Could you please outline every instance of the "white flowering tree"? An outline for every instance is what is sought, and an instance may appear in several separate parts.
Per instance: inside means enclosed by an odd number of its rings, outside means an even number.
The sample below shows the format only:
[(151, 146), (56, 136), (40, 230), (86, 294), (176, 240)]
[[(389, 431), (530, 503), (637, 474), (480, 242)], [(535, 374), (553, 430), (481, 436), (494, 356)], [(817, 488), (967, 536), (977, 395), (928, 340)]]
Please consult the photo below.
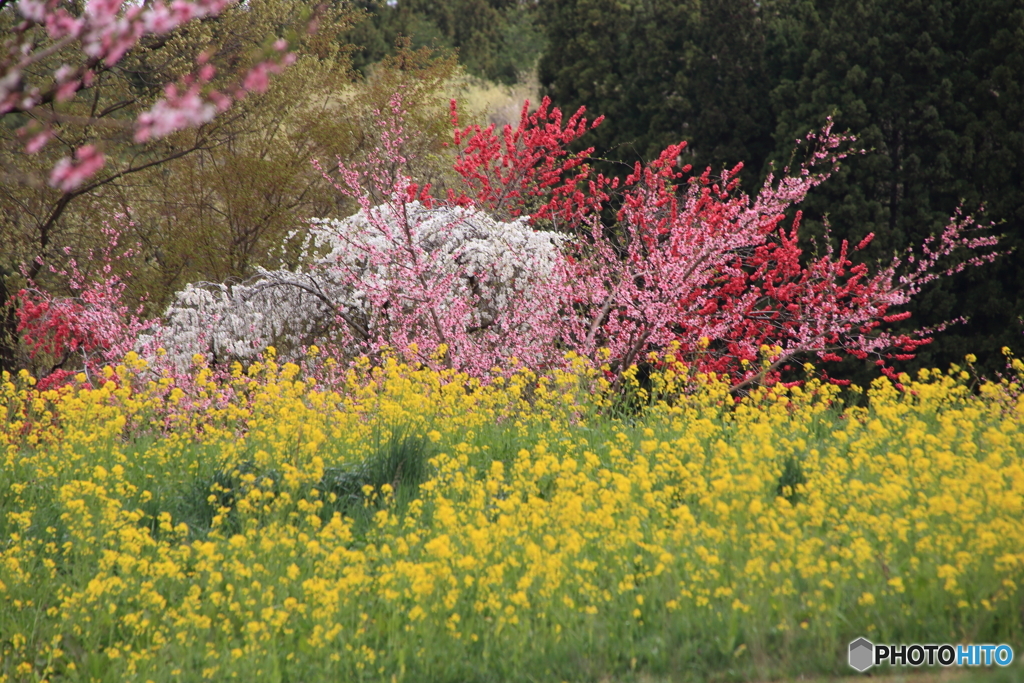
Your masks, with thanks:
[(386, 204), (365, 208), (347, 219), (313, 220), (303, 251), (307, 265), (294, 269), (260, 270), (252, 279), (232, 284), (197, 283), (179, 292), (167, 313), (162, 342), (183, 360), (199, 352), (217, 360), (252, 357), (271, 345), (294, 352), (307, 344), (332, 344), (343, 356), (374, 355), (387, 348), (417, 353), (421, 360), (485, 374), (498, 360), (514, 357), (529, 365), (549, 364), (557, 350), (553, 333), (558, 303), (547, 294), (558, 289), (561, 235), (531, 229), (524, 219), (501, 223), (479, 209), (404, 200), (395, 195)]

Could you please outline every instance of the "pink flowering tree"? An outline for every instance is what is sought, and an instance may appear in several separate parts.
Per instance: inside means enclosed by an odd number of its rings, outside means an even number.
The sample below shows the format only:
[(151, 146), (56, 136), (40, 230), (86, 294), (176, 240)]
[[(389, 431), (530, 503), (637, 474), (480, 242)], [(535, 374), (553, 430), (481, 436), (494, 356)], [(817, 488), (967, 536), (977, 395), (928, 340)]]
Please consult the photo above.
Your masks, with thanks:
[[(546, 101), (534, 115), (525, 109), (518, 129), (456, 129), (456, 171), (466, 179), (465, 190), (438, 197), (399, 172), (405, 165), (402, 98), (396, 94), (388, 111), (378, 112), (382, 142), (363, 164), (351, 165), (339, 159), (335, 187), (358, 202), (359, 213), (345, 220), (313, 220), (306, 246), (307, 260), (297, 269), (262, 270), (245, 283), (192, 285), (180, 293), (155, 337), (186, 364), (195, 352), (214, 360), (254, 357), (271, 344), (289, 346), (294, 356), (311, 343), (331, 346), (343, 356), (376, 355), (388, 349), (482, 377), (517, 360), (542, 372), (561, 362), (567, 350), (607, 365), (614, 375), (671, 347), (696, 370), (727, 375), (738, 392), (753, 384), (778, 382), (787, 363), (803, 359), (872, 358), (891, 373), (890, 361), (909, 358), (931, 333), (893, 334), (884, 325), (907, 316), (898, 310), (929, 281), (993, 259), (995, 238), (976, 234), (979, 227), (970, 217), (956, 216), (943, 233), (873, 271), (850, 257), (871, 239), (805, 257), (798, 244), (799, 212), (793, 209), (836, 169), (851, 141), (826, 129), (808, 136), (809, 161), (794, 172), (769, 177), (756, 197), (737, 190), (738, 167), (713, 180), (709, 170), (694, 178), (678, 163), (683, 144), (671, 146), (647, 166), (638, 164), (622, 183), (591, 172), (584, 153), (570, 154), (567, 147), (590, 128), (581, 112), (565, 121)], [(100, 356), (123, 352), (142, 328), (116, 303), (122, 288), (112, 279), (74, 300), (25, 299), (22, 329), (41, 343)], [(600, 220), (612, 192), (619, 192), (620, 206), (613, 226)], [(939, 269), (940, 260), (960, 255), (955, 266)], [(558, 226), (559, 232), (536, 229), (542, 224)]]
[[(572, 334), (581, 352), (592, 356), (596, 347), (610, 348), (613, 363), (625, 368), (674, 342), (699, 370), (730, 375), (737, 391), (755, 382), (776, 381), (785, 365), (797, 359), (835, 361), (847, 355), (862, 359), (872, 358), (885, 369), (890, 361), (910, 359), (917, 348), (930, 341), (928, 330), (915, 335), (890, 333), (883, 326), (910, 316), (898, 310), (930, 280), (994, 259), (995, 237), (976, 234), (977, 225), (968, 217), (956, 216), (942, 234), (921, 244), (920, 254), (909, 250), (873, 272), (863, 264), (855, 265), (849, 256), (869, 244), (871, 235), (853, 247), (844, 241), (836, 251), (827, 240), (820, 255), (806, 259), (798, 243), (800, 212), (794, 210), (812, 188), (826, 180), (844, 156), (839, 147), (847, 141), (826, 129), (807, 137), (813, 149), (809, 162), (796, 173), (769, 178), (754, 198), (737, 191), (736, 168), (713, 182), (708, 171), (678, 186), (685, 173), (676, 166), (682, 146), (671, 147), (645, 169), (638, 166), (626, 180), (618, 223), (622, 238), (613, 242), (594, 214), (582, 221), (590, 231), (580, 243), (577, 297), (591, 314), (577, 320), (583, 326)], [(967, 255), (950, 268), (938, 269), (939, 260), (952, 254)], [(794, 218), (788, 226), (784, 223), (787, 213)], [(767, 353), (768, 368), (760, 362)]]
[(553, 292), (560, 291), (562, 234), (531, 229), (526, 218), (499, 220), (471, 202), (438, 200), (399, 172), (406, 164), (401, 97), (395, 95), (386, 111), (376, 113), (383, 124), (380, 146), (357, 166), (337, 159), (337, 176), (328, 176), (338, 190), (356, 201), (360, 211), (346, 219), (313, 219), (306, 239), (304, 264), (296, 269), (261, 270), (248, 281), (228, 284), (197, 283), (180, 292), (168, 312), (164, 335), (182, 361), (199, 352), (214, 360), (253, 357), (272, 344), (287, 353), (315, 343), (349, 359), (361, 355), (376, 357), (388, 349), (439, 367), (457, 368), (483, 377), (496, 366), (506, 367), (513, 359), (534, 368), (546, 368), (561, 357), (556, 332), (559, 312)]
[[(20, 130), (28, 153), (38, 152), (54, 137), (55, 127), (66, 120), (57, 106), (94, 86), (103, 73), (118, 63), (128, 52), (143, 40), (163, 37), (184, 24), (217, 15), (236, 0), (183, 0), (129, 3), (124, 0), (89, 0), (81, 5), (63, 0), (17, 0), (12, 9), (19, 17), (4, 40), (0, 58), (0, 118), (12, 114), (26, 114), (29, 120)], [(141, 142), (208, 122), (250, 91), (262, 92), (268, 85), (268, 74), (278, 71), (295, 59), (282, 38), (233, 85), (218, 90), (210, 86), (216, 69), (201, 54), (195, 72), (165, 86), (164, 95), (131, 123), (136, 141)], [(96, 144), (83, 144), (53, 167), (48, 182), (66, 192), (73, 191), (105, 165), (104, 155)], [(46, 70), (56, 54), (65, 60), (40, 81), (40, 68)]]

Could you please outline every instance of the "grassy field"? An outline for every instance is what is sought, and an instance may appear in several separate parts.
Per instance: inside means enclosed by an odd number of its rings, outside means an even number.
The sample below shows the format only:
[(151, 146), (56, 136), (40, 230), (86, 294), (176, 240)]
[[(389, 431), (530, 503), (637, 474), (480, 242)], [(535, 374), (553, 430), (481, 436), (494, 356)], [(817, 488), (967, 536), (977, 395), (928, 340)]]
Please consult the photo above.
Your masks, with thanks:
[[(846, 643), (859, 636), (886, 643), (1008, 643), (1021, 653), (1024, 567), (1024, 406), (1016, 383), (969, 387), (959, 370), (905, 378), (901, 389), (886, 380), (840, 399), (838, 388), (812, 381), (801, 387), (759, 390), (736, 403), (722, 384), (672, 365), (652, 379), (651, 396), (635, 388), (627, 399), (585, 366), (542, 380), (525, 371), (505, 373), (486, 383), (393, 362), (311, 380), (296, 366), (267, 361), (220, 380), (199, 366), (187, 383), (148, 376), (143, 362), (131, 357), (98, 383), (39, 392), (28, 377), (5, 378), (0, 388), (0, 458), (0, 680), (541, 681), (827, 680), (847, 674)], [(906, 680), (975, 683), (1021, 680), (1018, 666), (951, 679), (949, 671)]]

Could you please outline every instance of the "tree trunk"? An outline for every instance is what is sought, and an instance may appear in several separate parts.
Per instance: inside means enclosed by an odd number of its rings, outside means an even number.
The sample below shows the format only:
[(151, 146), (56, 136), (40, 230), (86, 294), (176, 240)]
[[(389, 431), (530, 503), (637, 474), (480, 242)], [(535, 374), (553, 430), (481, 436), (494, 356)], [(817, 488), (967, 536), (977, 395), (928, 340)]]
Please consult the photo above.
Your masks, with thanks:
[(0, 371), (15, 372), (16, 352), (18, 339), (17, 320), (13, 298), (13, 293), (8, 291), (5, 274), (0, 271)]

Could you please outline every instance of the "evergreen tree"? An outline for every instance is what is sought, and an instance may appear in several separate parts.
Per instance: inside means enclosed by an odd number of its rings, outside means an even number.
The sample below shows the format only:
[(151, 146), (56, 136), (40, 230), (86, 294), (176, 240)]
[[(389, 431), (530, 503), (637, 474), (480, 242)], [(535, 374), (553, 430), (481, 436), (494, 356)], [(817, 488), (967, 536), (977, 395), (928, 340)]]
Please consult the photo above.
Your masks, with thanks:
[(395, 55), (404, 39), (406, 45), (414, 49), (429, 48), (442, 52), (452, 49), (451, 41), (442, 33), (434, 22), (404, 4), (383, 3), (379, 0), (356, 0), (352, 3), (362, 14), (362, 20), (339, 36), (339, 42), (352, 46), (351, 59), (354, 68), (365, 74), (371, 66), (379, 63), (386, 57)]
[(628, 162), (651, 158), (667, 145), (688, 140), (687, 161), (699, 170), (709, 165), (716, 171), (744, 160), (755, 171), (744, 176), (753, 181), (771, 151), (773, 123), (768, 103), (769, 84), (764, 74), (764, 27), (756, 0), (723, 0), (719, 2), (654, 0), (629, 5), (613, 0), (577, 0), (570, 2), (548, 2), (542, 5), (549, 48), (540, 61), (540, 82), (555, 103), (570, 111), (585, 105), (590, 113), (607, 117), (590, 142), (613, 159)]
[(999, 349), (1004, 345), (1022, 351), (1020, 318), (1024, 313), (1024, 263), (1019, 252), (1024, 245), (1024, 143), (1024, 8), (1018, 0), (866, 0), (855, 3), (827, 0), (777, 0), (766, 4), (769, 26), (766, 56), (776, 84), (772, 92), (776, 129), (776, 158), (782, 164), (790, 157), (795, 139), (833, 115), (839, 129), (850, 129), (868, 153), (848, 159), (840, 174), (813, 192), (807, 203), (812, 224), (827, 215), (834, 238), (858, 241), (871, 231), (877, 236), (867, 257), (886, 259), (894, 252), (941, 230), (958, 206), (973, 214), (984, 202), (987, 220), (999, 221), (996, 231), (1005, 235), (1004, 246), (1018, 251), (992, 265), (936, 284), (920, 296), (906, 325), (923, 326), (969, 315), (970, 322), (945, 331), (906, 368), (962, 362), (966, 353), (977, 353), (989, 374), (1002, 367)]

